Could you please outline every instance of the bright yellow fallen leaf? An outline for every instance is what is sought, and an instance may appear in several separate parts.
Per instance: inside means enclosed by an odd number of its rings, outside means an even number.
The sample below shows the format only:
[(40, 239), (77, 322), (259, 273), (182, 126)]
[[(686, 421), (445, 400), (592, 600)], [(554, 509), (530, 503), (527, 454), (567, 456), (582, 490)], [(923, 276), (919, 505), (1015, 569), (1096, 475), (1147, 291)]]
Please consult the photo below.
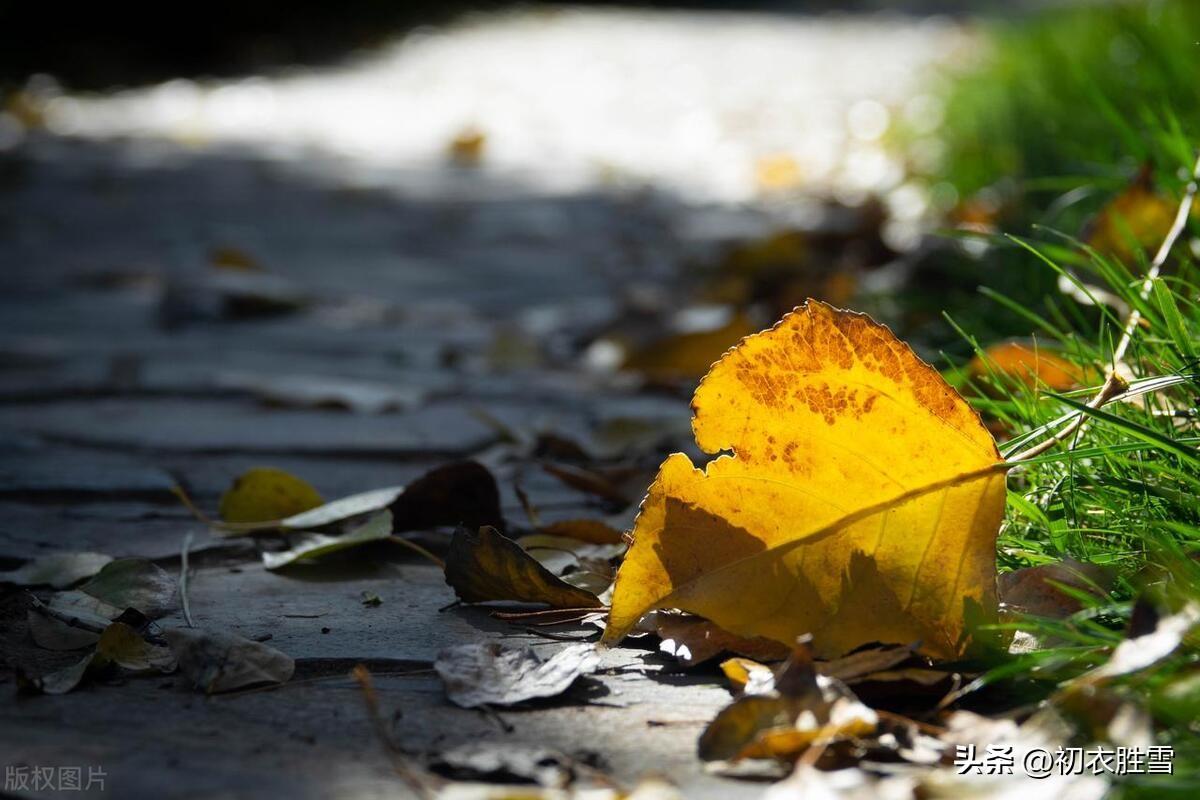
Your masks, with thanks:
[(280, 520), (323, 505), (323, 498), (308, 482), (280, 469), (265, 467), (258, 467), (249, 470), (236, 478), (231, 486), (221, 497), (219, 511), (221, 519), (228, 523), (254, 523), (272, 520)]
[(663, 463), (635, 522), (632, 547), (618, 573), (605, 642), (620, 640), (652, 608), (675, 607), (700, 615), (733, 633), (790, 642), (808, 632), (819, 655), (838, 655), (866, 642), (920, 643), (926, 654), (951, 657), (963, 652), (966, 611), (985, 620), (995, 614), (995, 541), (1005, 502), (1005, 479), (995, 443), (977, 415), (945, 381), (887, 329), (867, 317), (810, 300), (769, 330), (746, 338), (714, 365), (693, 395), (693, 426), (698, 446), (711, 455), (731, 450), (699, 471), (685, 454), (673, 454)]

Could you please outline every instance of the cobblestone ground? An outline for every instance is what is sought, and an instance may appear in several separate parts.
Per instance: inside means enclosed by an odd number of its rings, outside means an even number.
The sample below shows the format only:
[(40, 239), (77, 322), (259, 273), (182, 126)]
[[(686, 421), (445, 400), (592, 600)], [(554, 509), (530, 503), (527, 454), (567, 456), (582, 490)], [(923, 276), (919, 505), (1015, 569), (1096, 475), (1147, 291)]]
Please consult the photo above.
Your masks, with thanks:
[[(805, 206), (758, 202), (754, 172), (759, 158), (786, 151), (813, 187), (848, 194), (899, 188), (900, 177), (874, 144), (895, 116), (934, 114), (915, 87), (921, 67), (949, 52), (958, 35), (950, 24), (897, 18), (776, 20), (765, 16), (572, 12), (475, 20), (447, 31), (416, 34), (383, 53), (334, 69), (224, 84), (177, 84), (110, 97), (50, 99), (44, 131), (7, 135), (0, 176), (0, 567), (63, 548), (151, 558), (176, 571), (184, 536), (193, 535), (190, 604), (198, 624), (269, 640), (298, 661), (297, 680), (276, 690), (203, 698), (173, 678), (137, 679), (0, 703), (0, 747), (6, 764), (103, 767), (113, 797), (376, 797), (405, 795), (370, 726), (348, 668), (367, 661), (400, 744), (419, 755), (474, 741), (551, 744), (629, 785), (647, 773), (667, 774), (693, 797), (757, 796), (762, 786), (705, 774), (694, 752), (701, 728), (730, 697), (713, 674), (685, 675), (653, 651), (615, 649), (587, 697), (494, 717), (450, 707), (429, 664), (441, 647), (486, 638), (552, 649), (560, 645), (466, 609), (438, 612), (455, 598), (436, 568), (400, 556), (347, 563), (334, 570), (267, 573), (252, 543), (215, 539), (168, 492), (178, 480), (209, 510), (232, 478), (248, 467), (268, 463), (304, 476), (328, 498), (406, 481), (451, 458), (479, 457), (495, 469), (510, 520), (523, 518), (513, 487), (520, 465), (505, 457), (504, 439), (551, 431), (600, 452), (613, 450), (612, 432), (633, 426), (656, 434), (638, 456), (653, 466), (663, 450), (689, 445), (687, 393), (640, 392), (636, 383), (590, 367), (582, 345), (637, 292), (668, 290), (685, 266), (734, 239), (758, 235)], [(26, 638), (24, 592), (3, 592), (4, 658), (46, 670), (74, 656), (39, 650)], [(598, 514), (588, 498), (533, 470), (522, 474), (523, 486), (547, 518)], [(446, 144), (471, 125), (488, 136), (480, 167), (444, 164)], [(244, 255), (263, 271), (218, 270), (211, 263)], [(362, 605), (364, 590), (383, 599), (377, 608)]]

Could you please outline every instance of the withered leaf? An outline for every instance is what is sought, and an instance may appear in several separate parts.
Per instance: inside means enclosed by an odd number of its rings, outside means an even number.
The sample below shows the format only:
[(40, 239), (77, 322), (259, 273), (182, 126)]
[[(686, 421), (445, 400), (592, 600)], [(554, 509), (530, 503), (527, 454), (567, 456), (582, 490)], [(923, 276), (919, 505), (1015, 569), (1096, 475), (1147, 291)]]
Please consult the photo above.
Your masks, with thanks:
[(685, 666), (692, 666), (706, 661), (723, 653), (731, 653), (760, 661), (781, 660), (789, 655), (790, 649), (778, 642), (758, 637), (748, 638), (729, 633), (708, 620), (690, 614), (668, 613), (659, 611), (654, 616), (655, 629), (661, 639), (660, 650), (673, 656)]
[(511, 648), (495, 643), (465, 644), (443, 650), (435, 660), (435, 669), (442, 680), (449, 700), (462, 707), (473, 708), (488, 705), (509, 706), (532, 699), (557, 696), (570, 687), (578, 677), (594, 672), (600, 663), (593, 644), (579, 644), (567, 646), (544, 661), (529, 647)]
[(773, 758), (792, 760), (816, 741), (827, 742), (842, 738), (864, 736), (874, 731), (878, 721), (877, 715), (861, 703), (841, 681), (817, 674), (813, 664), (811, 647), (803, 641), (795, 649), (791, 657), (777, 675), (773, 690), (761, 693), (745, 693), (719, 713), (702, 734), (699, 744), (699, 755), (704, 760), (734, 761), (745, 758)]
[(36, 691), (51, 695), (59, 695), (68, 693), (78, 687), (97, 659), (95, 652), (90, 652), (81, 659), (67, 666), (38, 677), (19, 679), (29, 690)]
[(546, 604), (553, 608), (596, 608), (602, 605), (596, 595), (567, 583), (550, 572), (517, 544), (489, 526), (483, 526), (476, 532), (461, 527), (455, 532), (446, 558), (445, 579), (463, 602), (474, 603), (496, 601), (514, 601)]
[(149, 642), (131, 626), (121, 621), (117, 621), (108, 626), (98, 640), (96, 647), (96, 656), (105, 662), (115, 664), (123, 669), (134, 672), (171, 672), (175, 667), (175, 657), (166, 645)]
[(164, 635), (178, 663), (179, 670), (199, 689), (209, 694), (224, 692), (259, 684), (283, 683), (291, 679), (294, 669), (294, 660), (285, 654), (264, 644), (229, 633), (196, 629), (179, 628), (165, 631)]
[(404, 486), (391, 486), (353, 494), (282, 519), (226, 525), (216, 529), (219, 535), (229, 537), (271, 531), (307, 531), (326, 527), (387, 508), (392, 502), (404, 492)]
[(78, 591), (121, 611), (132, 607), (152, 620), (165, 615), (180, 607), (177, 586), (174, 578), (164, 570), (148, 560), (135, 558), (114, 560), (104, 566), (96, 575), (79, 587)]
[(328, 554), (388, 539), (392, 534), (392, 519), (390, 511), (384, 510), (343, 534), (336, 536), (314, 533), (297, 534), (292, 537), (290, 549), (278, 552), (263, 552), (262, 557), (264, 566), (269, 570), (276, 570), (293, 564), (313, 562)]
[(404, 492), (391, 504), (395, 531), (423, 530), (440, 526), (464, 526), (473, 528), (488, 525), (503, 531), (505, 527), (497, 484), (490, 471), (476, 461), (465, 460), (451, 463), (435, 468), (407, 486)]
[[(27, 624), (32, 640), (41, 648), (52, 650), (74, 650), (94, 645), (98, 640), (104, 625), (84, 624), (75, 616), (54, 613), (49, 607), (35, 605), (27, 611)], [(98, 619), (101, 623), (105, 621)]]
[(7, 582), (25, 586), (48, 585), (56, 589), (63, 589), (94, 575), (107, 564), (113, 560), (111, 556), (89, 552), (61, 552), (46, 555), (33, 559), (16, 569), (0, 573), (0, 583)]
[(924, 653), (955, 658), (964, 648), (967, 610), (986, 620), (995, 617), (995, 541), (1005, 504), (1005, 476), (993, 438), (967, 403), (889, 330), (866, 317), (810, 300), (769, 330), (747, 338), (714, 365), (695, 392), (693, 427), (701, 450), (714, 454), (731, 449), (699, 471), (683, 453), (666, 459), (643, 504), (633, 531), (634, 542), (619, 571), (605, 641), (618, 641), (651, 608), (675, 607), (703, 616), (730, 632), (787, 642), (809, 632), (820, 655), (839, 655), (863, 644), (920, 642)]
[(1082, 563), (1069, 558), (1060, 562), (1019, 569), (1000, 575), (998, 581), (999, 598), (1005, 607), (1021, 613), (1052, 618), (1068, 617), (1082, 608), (1082, 603), (1071, 591), (1102, 598), (1115, 577), (1112, 571), (1100, 566)]

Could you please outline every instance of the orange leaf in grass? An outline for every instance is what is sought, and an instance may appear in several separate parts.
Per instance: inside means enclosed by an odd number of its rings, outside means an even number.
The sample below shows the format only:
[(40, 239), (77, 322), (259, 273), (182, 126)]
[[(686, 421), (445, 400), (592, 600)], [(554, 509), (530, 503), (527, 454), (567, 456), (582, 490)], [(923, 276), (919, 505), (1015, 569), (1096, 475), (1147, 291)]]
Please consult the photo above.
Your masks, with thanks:
[(963, 652), (966, 611), (988, 618), (995, 613), (995, 541), (1005, 502), (1005, 480), (996, 445), (977, 415), (945, 381), (887, 329), (867, 317), (810, 300), (767, 331), (746, 338), (711, 368), (692, 399), (696, 443), (709, 454), (732, 450), (697, 470), (685, 454), (673, 454), (663, 463), (635, 522), (632, 546), (618, 573), (605, 640), (618, 641), (652, 608), (675, 607), (697, 614), (733, 633), (789, 643), (808, 632), (819, 655), (838, 655), (866, 642), (906, 643), (920, 640), (923, 652), (949, 658)]

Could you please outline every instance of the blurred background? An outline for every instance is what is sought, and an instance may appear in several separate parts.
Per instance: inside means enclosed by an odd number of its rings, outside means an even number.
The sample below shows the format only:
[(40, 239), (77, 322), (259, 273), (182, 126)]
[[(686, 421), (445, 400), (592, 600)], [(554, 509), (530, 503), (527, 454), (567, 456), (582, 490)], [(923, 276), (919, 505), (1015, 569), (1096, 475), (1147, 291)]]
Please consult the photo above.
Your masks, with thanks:
[[(237, 337), (240, 359), (261, 346), (258, 329), (215, 325), (235, 318), (277, 333), (290, 323), (318, 340), (330, 330), (390, 335), (417, 324), (436, 342), (402, 358), (439, 370), (494, 374), (545, 368), (677, 389), (682, 395), (725, 348), (810, 296), (869, 311), (892, 324), (930, 359), (968, 359), (972, 349), (943, 313), (965, 318), (981, 341), (1029, 335), (1028, 319), (979, 292), (981, 283), (1024, 305), (1057, 291), (1057, 277), (993, 234), (1041, 223), (1080, 237), (1109, 197), (1140, 179), (1150, 197), (1179, 185), (1180, 142), (1197, 129), (1196, 4), (1182, 0), (1127, 2), (821, 2), (588, 4), (400, 3), (352, 0), (337, 7), (301, 1), (282, 12), (266, 4), (218, 2), (168, 14), (87, 6), (65, 14), (46, 4), (0, 4), (0, 94), (0, 258), (5, 262), (6, 346), (15, 370), (37, 369), (47, 354), (95, 373), (94, 348), (112, 363), (96, 381), (154, 373), (148, 340), (183, 344), (200, 329)], [(190, 379), (226, 388), (194, 354)], [(347, 363), (324, 362), (316, 372), (346, 377)]]

